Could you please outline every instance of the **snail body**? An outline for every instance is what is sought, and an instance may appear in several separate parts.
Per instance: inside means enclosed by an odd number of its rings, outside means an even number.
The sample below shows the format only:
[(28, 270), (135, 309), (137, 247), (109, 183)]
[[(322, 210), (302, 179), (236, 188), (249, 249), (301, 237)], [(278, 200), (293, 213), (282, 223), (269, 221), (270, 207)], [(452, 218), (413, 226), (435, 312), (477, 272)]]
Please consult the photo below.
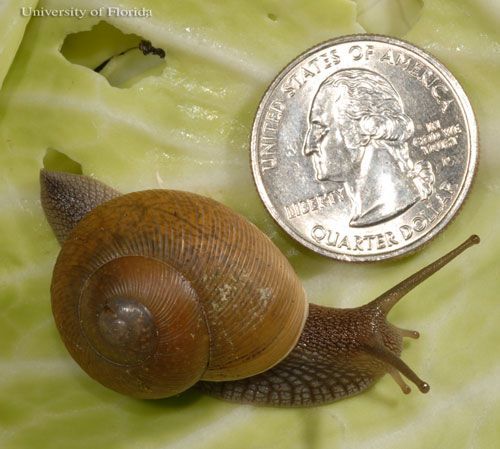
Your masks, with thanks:
[(424, 392), (430, 388), (399, 359), (403, 336), (417, 337), (418, 333), (397, 328), (386, 321), (386, 314), (401, 296), (477, 240), (473, 239), (368, 304), (355, 309), (336, 309), (307, 304), (302, 285), (287, 260), (264, 234), (242, 217), (216, 201), (192, 193), (164, 190), (153, 190), (123, 195), (87, 176), (41, 171), (42, 207), (62, 247), (54, 269), (51, 291), (53, 313), (59, 332), (70, 354), (89, 375), (111, 389), (137, 398), (157, 398), (175, 395), (196, 384), (203, 391), (223, 399), (267, 405), (286, 406), (317, 405), (361, 392), (386, 373), (390, 373), (406, 393), (409, 389), (399, 373), (411, 380)]

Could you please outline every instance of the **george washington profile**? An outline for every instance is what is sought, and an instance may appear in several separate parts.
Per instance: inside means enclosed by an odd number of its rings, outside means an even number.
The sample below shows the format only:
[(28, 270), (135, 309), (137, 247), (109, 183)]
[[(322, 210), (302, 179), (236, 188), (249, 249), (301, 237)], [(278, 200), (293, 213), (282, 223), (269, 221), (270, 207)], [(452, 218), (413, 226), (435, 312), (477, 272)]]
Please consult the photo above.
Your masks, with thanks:
[(352, 203), (350, 226), (363, 227), (377, 224), (400, 214), (417, 202), (428, 198), (432, 193), (435, 180), (432, 165), (427, 161), (414, 162), (410, 157), (408, 143), (414, 132), (413, 120), (405, 114), (401, 98), (392, 85), (381, 75), (365, 69), (346, 69), (329, 76), (319, 87), (313, 99), (308, 118), (308, 127), (303, 146), (303, 154), (311, 158), (317, 181), (338, 181), (344, 184), (345, 190)]

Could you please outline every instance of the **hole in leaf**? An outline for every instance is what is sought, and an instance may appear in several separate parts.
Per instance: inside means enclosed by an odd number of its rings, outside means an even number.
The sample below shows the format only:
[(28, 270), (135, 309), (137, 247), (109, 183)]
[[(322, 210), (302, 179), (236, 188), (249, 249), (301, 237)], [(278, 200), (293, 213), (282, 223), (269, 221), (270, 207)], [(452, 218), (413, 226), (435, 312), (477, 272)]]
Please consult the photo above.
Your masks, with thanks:
[(70, 173), (77, 174), (81, 174), (83, 173), (81, 164), (75, 161), (65, 154), (55, 149), (49, 148), (46, 153), (43, 159), (43, 165), (45, 169), (52, 171), (57, 171)]
[(373, 33), (391, 35), (401, 37), (407, 34), (419, 19), (423, 8), (423, 0), (355, 0), (357, 7), (357, 22), (364, 28), (366, 32)]
[(278, 19), (277, 15), (272, 13), (268, 13), (270, 14), (267, 14), (268, 19), (274, 22), (276, 22)]
[(70, 34), (66, 37), (61, 49), (61, 53), (68, 61), (88, 68), (104, 76), (112, 86), (123, 88), (130, 87), (143, 79), (147, 77), (160, 75), (165, 67), (165, 51), (137, 35), (133, 34), (125, 34), (115, 27), (106, 22), (101, 21), (88, 31)]

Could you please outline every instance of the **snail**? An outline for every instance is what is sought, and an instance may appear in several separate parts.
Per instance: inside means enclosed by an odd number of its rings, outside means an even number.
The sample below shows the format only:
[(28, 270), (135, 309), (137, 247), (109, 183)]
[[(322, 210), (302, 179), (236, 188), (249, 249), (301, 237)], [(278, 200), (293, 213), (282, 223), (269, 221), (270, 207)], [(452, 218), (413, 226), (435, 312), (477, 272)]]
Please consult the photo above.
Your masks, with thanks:
[(461, 245), (365, 305), (357, 308), (338, 309), (309, 304), (300, 281), (286, 258), (260, 230), (244, 218), (218, 202), (196, 194), (169, 190), (150, 190), (123, 195), (98, 181), (86, 176), (41, 170), (41, 203), (46, 217), (62, 247), (54, 268), (51, 287), (52, 309), (57, 328), (70, 354), (90, 376), (108, 388), (138, 398), (160, 398), (175, 395), (193, 386), (216, 397), (237, 402), (286, 407), (320, 405), (362, 392), (388, 372), (406, 394), (411, 391), (401, 374), (425, 393), (430, 389), (400, 358), (403, 337), (419, 338), (418, 332), (399, 328), (387, 322), (386, 316), (399, 299), (470, 246), (479, 242), (478, 236), (472, 236)]

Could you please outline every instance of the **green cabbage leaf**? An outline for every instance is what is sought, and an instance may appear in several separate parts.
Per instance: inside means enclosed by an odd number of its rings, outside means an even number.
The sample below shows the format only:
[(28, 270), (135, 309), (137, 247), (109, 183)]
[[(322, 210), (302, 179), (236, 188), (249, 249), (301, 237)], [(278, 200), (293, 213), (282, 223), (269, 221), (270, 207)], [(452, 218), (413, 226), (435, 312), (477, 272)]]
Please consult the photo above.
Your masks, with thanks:
[[(35, 7), (36, 2), (8, 0), (0, 6), (0, 180), (0, 446), (5, 449), (44, 448), (251, 449), (414, 448), (493, 449), (500, 445), (500, 331), (499, 282), (500, 158), (497, 121), (500, 114), (500, 3), (495, 0), (417, 0), (406, 1), (292, 0), (120, 0), (121, 8), (151, 9), (151, 17), (23, 17), (20, 7)], [(390, 315), (390, 320), (402, 327), (418, 329), (422, 337), (406, 344), (402, 358), (432, 385), (430, 393), (404, 396), (388, 375), (361, 396), (311, 409), (273, 409), (226, 403), (191, 390), (177, 397), (156, 401), (141, 401), (123, 397), (93, 382), (70, 358), (58, 336), (50, 311), (49, 286), (58, 246), (44, 218), (39, 201), (38, 172), (46, 164), (90, 174), (123, 192), (152, 188), (169, 188), (193, 191), (217, 199), (247, 217), (272, 238), (289, 259), (313, 302), (346, 307), (362, 304), (453, 247), (472, 233), (478, 233), (483, 241), (410, 294)], [(400, 260), (366, 265), (339, 263), (311, 253), (287, 237), (265, 211), (253, 184), (249, 163), (249, 133), (257, 104), (272, 79), (287, 62), (315, 43), (338, 36), (366, 31), (398, 35), (432, 53), (451, 69), (469, 95), (479, 122), (481, 145), (480, 165), (473, 189), (459, 216), (437, 239), (416, 254)], [(144, 38), (167, 53), (160, 65), (142, 65), (138, 52), (126, 50)], [(37, 9), (106, 8), (113, 5), (97, 0), (42, 0)], [(110, 57), (110, 61), (101, 72), (91, 70)], [(98, 33), (83, 34), (97, 27)]]

